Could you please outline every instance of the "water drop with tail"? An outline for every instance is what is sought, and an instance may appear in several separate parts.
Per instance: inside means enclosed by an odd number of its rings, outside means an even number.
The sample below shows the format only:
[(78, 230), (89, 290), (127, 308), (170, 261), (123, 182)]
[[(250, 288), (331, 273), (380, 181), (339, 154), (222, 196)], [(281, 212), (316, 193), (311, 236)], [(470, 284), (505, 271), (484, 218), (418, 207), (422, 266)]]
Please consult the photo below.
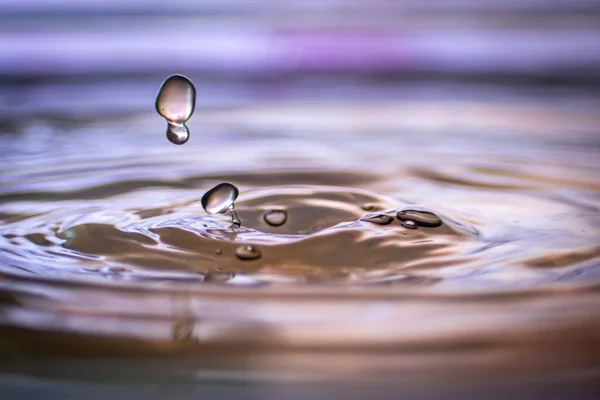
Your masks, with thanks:
[(157, 112), (168, 121), (167, 136), (170, 142), (179, 145), (186, 143), (189, 138), (189, 130), (185, 124), (193, 114), (195, 108), (196, 92), (194, 85), (188, 78), (182, 75), (172, 75), (163, 82), (158, 93), (155, 104)]
[(239, 226), (242, 224), (234, 209), (234, 202), (237, 198), (239, 194), (237, 187), (230, 183), (221, 183), (216, 186), (205, 193), (201, 200), (201, 205), (207, 213), (212, 214), (222, 213), (226, 211), (229, 211), (231, 215), (233, 224)]

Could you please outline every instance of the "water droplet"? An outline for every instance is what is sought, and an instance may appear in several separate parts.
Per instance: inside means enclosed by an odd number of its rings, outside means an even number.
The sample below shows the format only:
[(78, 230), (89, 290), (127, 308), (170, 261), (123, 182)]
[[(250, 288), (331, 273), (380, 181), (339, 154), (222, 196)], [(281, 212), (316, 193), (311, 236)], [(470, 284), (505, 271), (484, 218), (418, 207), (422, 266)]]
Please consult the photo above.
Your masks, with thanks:
[(391, 216), (384, 214), (370, 214), (360, 219), (368, 222), (377, 224), (382, 225), (387, 225), (393, 222), (394, 218)]
[(402, 226), (409, 229), (417, 229), (417, 227), (418, 227), (416, 222), (411, 220), (404, 220), (406, 221), (401, 221)]
[(183, 124), (177, 124), (169, 123), (167, 130), (167, 137), (170, 142), (177, 145), (183, 145), (188, 141), (189, 137), (189, 131), (187, 127)]
[(212, 271), (207, 273), (204, 277), (204, 281), (205, 283), (209, 283), (226, 282), (234, 278), (235, 274), (233, 272), (221, 271)]
[(261, 257), (261, 252), (255, 247), (251, 245), (242, 245), (237, 248), (235, 252), (237, 257), (241, 260), (253, 260), (257, 259)]
[(222, 250), (218, 248), (216, 250), (216, 254), (219, 255), (221, 255), (222, 254)]
[(155, 104), (157, 112), (168, 121), (167, 137), (172, 143), (180, 145), (186, 143), (189, 138), (189, 131), (185, 123), (192, 115), (195, 107), (196, 91), (194, 86), (188, 78), (182, 75), (173, 75), (166, 79), (161, 86), (158, 93)]
[(365, 211), (375, 211), (380, 209), (380, 208), (377, 204), (373, 203), (365, 203), (360, 207)]
[(442, 220), (438, 216), (431, 212), (425, 211), (406, 209), (407, 210), (397, 211), (397, 218), (401, 221), (412, 221), (416, 223), (416, 225), (423, 227), (438, 227), (442, 225)]
[(216, 186), (205, 193), (201, 200), (201, 204), (205, 211), (210, 214), (223, 213), (234, 206), (234, 201), (237, 199), (239, 192), (235, 186), (229, 183), (221, 183)]
[(264, 213), (263, 218), (266, 223), (272, 226), (277, 227), (283, 225), (287, 220), (287, 212), (284, 210), (272, 209), (274, 210), (269, 210)]
[(157, 112), (171, 123), (183, 124), (190, 118), (194, 111), (196, 98), (196, 91), (192, 82), (186, 77), (182, 75), (172, 75), (163, 82), (158, 92), (155, 105)]

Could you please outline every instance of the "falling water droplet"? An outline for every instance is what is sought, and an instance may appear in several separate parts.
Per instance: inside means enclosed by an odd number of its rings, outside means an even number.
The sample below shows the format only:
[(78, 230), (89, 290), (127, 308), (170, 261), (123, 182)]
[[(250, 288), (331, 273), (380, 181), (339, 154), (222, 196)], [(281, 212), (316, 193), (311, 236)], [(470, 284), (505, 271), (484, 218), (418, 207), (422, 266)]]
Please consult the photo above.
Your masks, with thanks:
[(406, 221), (401, 221), (402, 226), (409, 229), (417, 229), (417, 227), (418, 227), (416, 222), (411, 220), (404, 220)]
[(173, 75), (166, 79), (162, 84), (157, 95), (155, 106), (158, 113), (166, 119), (169, 125), (167, 131), (167, 136), (170, 141), (175, 144), (183, 144), (189, 139), (189, 130), (184, 124), (190, 118), (194, 111), (195, 107), (196, 91), (194, 86), (188, 78), (182, 75)]
[(160, 115), (169, 121), (175, 123), (185, 123), (191, 116), (195, 107), (196, 91), (192, 82), (186, 77), (182, 75), (172, 75), (165, 80), (162, 84), (157, 95), (156, 102), (156, 109)]
[(241, 260), (253, 260), (257, 259), (261, 257), (261, 253), (255, 246), (249, 245), (242, 245), (237, 248), (235, 252), (237, 257)]
[(167, 137), (170, 142), (174, 144), (181, 145), (185, 144), (189, 138), (189, 131), (187, 127), (183, 124), (177, 124), (169, 123), (167, 130)]
[(360, 219), (368, 222), (377, 224), (382, 225), (387, 225), (393, 222), (394, 217), (384, 214), (370, 214)]
[(438, 216), (431, 212), (418, 210), (406, 209), (407, 210), (397, 211), (397, 218), (401, 221), (412, 221), (416, 223), (416, 225), (423, 227), (438, 227), (442, 225), (442, 220)]
[(282, 225), (286, 223), (288, 217), (286, 210), (272, 209), (274, 210), (269, 210), (264, 213), (263, 218), (266, 223), (272, 226), (277, 227)]

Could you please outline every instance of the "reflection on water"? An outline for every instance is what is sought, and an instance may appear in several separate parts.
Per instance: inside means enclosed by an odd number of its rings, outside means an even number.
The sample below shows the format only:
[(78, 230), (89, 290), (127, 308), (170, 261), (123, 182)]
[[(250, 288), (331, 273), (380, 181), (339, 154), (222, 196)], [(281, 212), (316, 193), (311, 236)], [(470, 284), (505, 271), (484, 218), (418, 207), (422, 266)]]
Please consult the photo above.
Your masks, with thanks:
[[(452, 367), (455, 380), (478, 370), (483, 382), (497, 374), (518, 377), (523, 367), (534, 377), (592, 368), (597, 362), (598, 311), (599, 253), (598, 118), (593, 110), (548, 103), (543, 96), (522, 96), (516, 118), (509, 118), (516, 106), (501, 97), (480, 103), (423, 101), (307, 103), (291, 99), (276, 105), (263, 100), (249, 106), (203, 110), (191, 124), (196, 135), (184, 146), (169, 146), (161, 132), (161, 122), (152, 109), (132, 115), (98, 105), (98, 115), (80, 119), (77, 107), (62, 116), (45, 112), (43, 104), (25, 121), (19, 115), (3, 114), (2, 155), (0, 254), (3, 354), (94, 355), (225, 353), (190, 367), (214, 375), (219, 370), (243, 380), (247, 370), (223, 354), (245, 354), (255, 374), (266, 374), (277, 381), (292, 373), (314, 382), (316, 367), (332, 380), (345, 376), (384, 380), (409, 369), (416, 382), (425, 375), (440, 380), (459, 350), (462, 368)], [(201, 198), (216, 182), (232, 182), (241, 190), (235, 204), (243, 225), (236, 227), (227, 214), (205, 214)], [(337, 358), (301, 358), (325, 348), (353, 357), (351, 349), (383, 349), (396, 357), (386, 373), (365, 372), (384, 362), (379, 356), (364, 356), (351, 371)], [(528, 361), (517, 367), (506, 354), (523, 351)], [(2, 368), (17, 373), (27, 372), (11, 362)], [(149, 80), (145, 86), (150, 94), (156, 83)]]

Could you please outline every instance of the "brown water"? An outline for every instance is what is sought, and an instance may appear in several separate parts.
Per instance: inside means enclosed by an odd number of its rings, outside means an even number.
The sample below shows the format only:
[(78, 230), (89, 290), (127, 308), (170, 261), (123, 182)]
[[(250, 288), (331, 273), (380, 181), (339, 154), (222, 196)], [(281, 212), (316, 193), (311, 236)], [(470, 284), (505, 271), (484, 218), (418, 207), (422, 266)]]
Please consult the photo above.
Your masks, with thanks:
[[(198, 355), (191, 364), (175, 364), (168, 375), (211, 381), (327, 381), (488, 382), (500, 376), (512, 380), (561, 379), (598, 372), (600, 320), (600, 168), (597, 101), (589, 92), (543, 87), (446, 83), (321, 82), (220, 84), (197, 81), (199, 97), (196, 113), (188, 123), (192, 138), (183, 146), (174, 146), (164, 137), (164, 121), (154, 112), (153, 101), (160, 79), (82, 81), (5, 86), (0, 93), (0, 252), (0, 353), (13, 356), (0, 367), (12, 373), (37, 375), (31, 364), (15, 362), (25, 356), (161, 356), (175, 363), (174, 355)], [(207, 215), (199, 204), (203, 194), (219, 182), (231, 182), (241, 189), (235, 207), (243, 224), (238, 229), (227, 214)], [(408, 226), (395, 216), (401, 210), (422, 210), (440, 216), (440, 226)], [(77, 379), (80, 367), (50, 367), (43, 374)], [(120, 360), (85, 375), (121, 376)], [(159, 361), (136, 367), (151, 376)]]

